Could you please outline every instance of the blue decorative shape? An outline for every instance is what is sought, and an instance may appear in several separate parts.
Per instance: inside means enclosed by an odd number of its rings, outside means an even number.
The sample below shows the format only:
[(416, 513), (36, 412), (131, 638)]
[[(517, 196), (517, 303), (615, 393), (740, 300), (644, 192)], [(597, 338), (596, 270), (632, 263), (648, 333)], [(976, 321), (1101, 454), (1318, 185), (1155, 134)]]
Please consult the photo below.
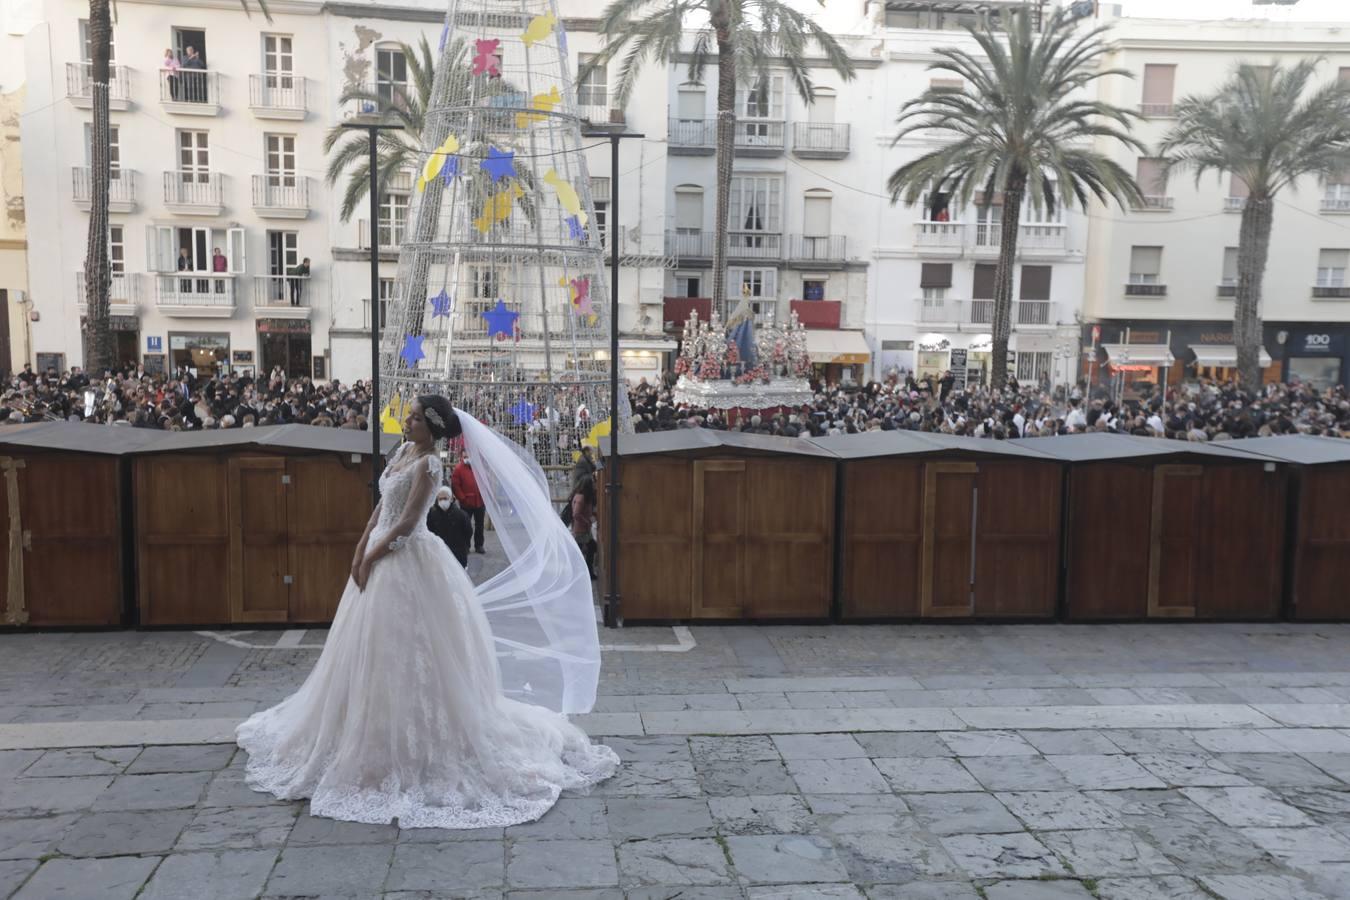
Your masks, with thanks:
[(480, 314), (488, 322), (490, 336), (496, 336), (500, 335), (509, 337), (513, 335), (516, 321), (519, 317), (518, 313), (507, 308), (503, 300), (499, 298), (496, 305), (492, 310), (486, 311)]
[(570, 239), (581, 242), (586, 241), (586, 232), (579, 220), (579, 216), (568, 216), (564, 220), (568, 227)]
[(460, 166), (460, 157), (453, 155), (449, 155), (444, 162), (442, 167), (441, 176), (445, 184), (448, 186), (452, 180), (460, 174), (459, 170)]
[(488, 106), (495, 108), (527, 108), (529, 104), (529, 95), (523, 92), (506, 92), (488, 97)]
[(404, 346), (400, 352), (400, 356), (409, 369), (415, 367), (417, 362), (425, 357), (423, 346), (424, 336), (415, 336), (410, 334), (405, 336)]
[(507, 410), (515, 420), (515, 424), (520, 425), (525, 425), (532, 421), (536, 407), (525, 399), (521, 398), (516, 404)]
[(509, 178), (515, 175), (514, 162), (514, 151), (501, 151), (494, 147), (490, 147), (487, 158), (481, 161), (480, 165), (483, 170), (489, 173), (493, 183), (503, 178)]
[(440, 317), (448, 317), (453, 308), (453, 301), (451, 297), (443, 287), (440, 292), (429, 300), (433, 309), (433, 318)]
[(447, 44), (450, 28), (448, 20), (444, 25), (439, 40), (438, 51), (443, 52)]

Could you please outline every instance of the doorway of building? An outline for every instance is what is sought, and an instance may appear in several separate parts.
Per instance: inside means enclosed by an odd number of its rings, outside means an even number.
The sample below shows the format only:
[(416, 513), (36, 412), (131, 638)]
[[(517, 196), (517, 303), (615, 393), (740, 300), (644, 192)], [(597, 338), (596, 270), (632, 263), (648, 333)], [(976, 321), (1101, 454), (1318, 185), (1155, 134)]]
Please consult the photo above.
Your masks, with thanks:
[(134, 368), (136, 364), (139, 347), (139, 331), (134, 331), (113, 331), (114, 346), (113, 363), (118, 366)]
[(259, 371), (260, 375), (271, 372), (274, 367), (280, 366), (289, 378), (298, 378), (311, 374), (312, 361), (311, 338), (310, 333), (293, 333), (274, 331), (260, 332), (261, 367)]
[(285, 277), (291, 270), (299, 264), (298, 247), (298, 231), (267, 231), (268, 263), (265, 298), (267, 305), (282, 306), (289, 302), (287, 292), (290, 288)]

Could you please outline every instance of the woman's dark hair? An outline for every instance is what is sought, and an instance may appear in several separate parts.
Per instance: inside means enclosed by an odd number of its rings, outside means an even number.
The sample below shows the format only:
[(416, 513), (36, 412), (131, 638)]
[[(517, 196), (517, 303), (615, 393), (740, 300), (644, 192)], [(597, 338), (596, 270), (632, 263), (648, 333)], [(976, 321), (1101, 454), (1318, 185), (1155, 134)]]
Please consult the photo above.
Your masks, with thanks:
[(427, 426), (434, 440), (451, 439), (461, 436), (462, 430), (456, 414), (451, 404), (445, 397), (438, 395), (424, 395), (417, 398), (417, 402), (422, 408)]

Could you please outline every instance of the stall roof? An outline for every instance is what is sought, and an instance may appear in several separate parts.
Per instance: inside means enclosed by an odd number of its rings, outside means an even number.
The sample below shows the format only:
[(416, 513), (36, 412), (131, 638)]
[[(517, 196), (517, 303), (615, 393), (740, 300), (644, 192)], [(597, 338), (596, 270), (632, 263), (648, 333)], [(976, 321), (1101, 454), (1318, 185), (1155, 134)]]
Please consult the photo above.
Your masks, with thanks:
[(1149, 367), (1171, 366), (1175, 361), (1167, 344), (1102, 344), (1102, 349), (1106, 352), (1112, 365), (1117, 366), (1132, 365), (1136, 364)]
[(870, 358), (870, 349), (861, 331), (822, 329), (811, 329), (806, 331), (806, 346), (811, 362), (818, 364), (866, 364)]
[(1088, 433), (1047, 437), (1025, 438), (1010, 442), (1066, 462), (1087, 462), (1170, 456), (1206, 456), (1251, 461), (1255, 458), (1266, 458), (1261, 453), (1240, 451), (1232, 448), (1247, 441), (1229, 441), (1214, 443), (1185, 441), (1106, 433)]
[[(109, 455), (145, 454), (241, 445), (349, 453), (368, 455), (370, 451), (370, 432), (299, 425), (270, 426), (206, 431), (174, 432), (117, 425), (63, 422), (44, 422), (0, 427), (0, 447), (17, 447)], [(381, 446), (386, 453), (399, 442), (396, 436), (384, 435)]]
[(1313, 465), (1350, 462), (1350, 440), (1312, 435), (1283, 435), (1245, 439), (1231, 443), (1235, 448), (1256, 453), (1285, 462), (1303, 465)]
[[(1215, 345), (1193, 344), (1190, 348), (1196, 356), (1195, 362), (1197, 366), (1220, 367), (1226, 367), (1231, 368), (1237, 366), (1237, 352), (1235, 345)], [(1259, 364), (1262, 368), (1269, 367), (1272, 363), (1271, 357), (1263, 347), (1259, 349)]]
[(1044, 461), (1050, 458), (1028, 446), (1013, 442), (934, 433), (894, 430), (890, 431), (872, 431), (851, 435), (844, 435), (811, 439), (811, 443), (844, 459), (926, 454), (946, 452), (963, 452), (988, 456), (1032, 458)]
[[(785, 454), (826, 458), (833, 458), (834, 454), (815, 445), (815, 442), (804, 439), (742, 433), (697, 427), (637, 434), (622, 434), (619, 451), (623, 457), (654, 454), (704, 451), (714, 451), (721, 448), (743, 450), (766, 455)], [(602, 453), (609, 455), (610, 439), (604, 436), (600, 441)]]

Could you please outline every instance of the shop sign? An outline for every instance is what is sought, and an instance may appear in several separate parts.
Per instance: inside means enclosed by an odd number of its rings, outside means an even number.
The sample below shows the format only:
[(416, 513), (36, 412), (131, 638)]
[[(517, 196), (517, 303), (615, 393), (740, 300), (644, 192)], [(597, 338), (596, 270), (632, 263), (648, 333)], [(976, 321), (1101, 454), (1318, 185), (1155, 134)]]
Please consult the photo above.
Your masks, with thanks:
[(302, 319), (286, 319), (264, 318), (258, 320), (257, 329), (258, 333), (291, 334), (307, 335), (311, 333), (310, 321)]
[(967, 379), (967, 367), (968, 351), (964, 349), (952, 349), (950, 355), (950, 369), (954, 379), (953, 390), (960, 391), (966, 389)]
[(1297, 355), (1304, 356), (1341, 356), (1342, 335), (1335, 335), (1325, 332), (1309, 332), (1299, 336), (1294, 345), (1294, 350)]
[(146, 349), (148, 353), (163, 353), (163, 336), (146, 336)]

